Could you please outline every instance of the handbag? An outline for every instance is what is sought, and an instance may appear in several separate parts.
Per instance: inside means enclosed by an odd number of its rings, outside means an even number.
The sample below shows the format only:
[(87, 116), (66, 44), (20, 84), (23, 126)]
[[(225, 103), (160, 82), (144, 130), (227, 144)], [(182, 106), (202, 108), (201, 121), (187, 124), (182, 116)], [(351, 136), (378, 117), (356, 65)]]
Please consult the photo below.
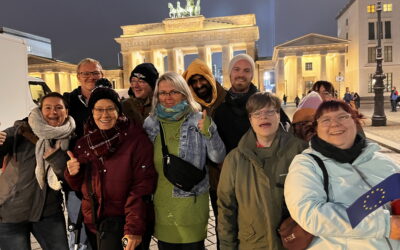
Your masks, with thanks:
[[(306, 231), (295, 221), (290, 216), (283, 220), (278, 229), (278, 233), (280, 236), (282, 244), (286, 249), (293, 250), (302, 250), (307, 248), (312, 241), (315, 236)], [(324, 189), (327, 195), (327, 201), (329, 201), (328, 192), (329, 180), (327, 171), (323, 162), (319, 157), (313, 154), (308, 154), (317, 162), (323, 173)], [(286, 206), (285, 207), (287, 210)]]
[(96, 196), (93, 191), (92, 182), (91, 170), (90, 163), (87, 168), (87, 173), (88, 177), (87, 179), (88, 183), (87, 183), (91, 206), (92, 216), (92, 222), (95, 226), (96, 232), (97, 250), (108, 250), (113, 249), (115, 250), (122, 249), (122, 245), (121, 241), (124, 235), (125, 216), (106, 217), (100, 221), (97, 218), (97, 213), (96, 213), (98, 206)]
[(189, 162), (184, 160), (179, 157), (169, 153), (168, 149), (165, 143), (164, 134), (163, 129), (161, 123), (159, 123), (163, 157), (163, 169), (164, 175), (168, 181), (176, 187), (184, 191), (189, 192), (193, 189), (193, 187), (203, 180), (206, 175), (206, 171), (205, 167), (201, 170), (196, 167)]

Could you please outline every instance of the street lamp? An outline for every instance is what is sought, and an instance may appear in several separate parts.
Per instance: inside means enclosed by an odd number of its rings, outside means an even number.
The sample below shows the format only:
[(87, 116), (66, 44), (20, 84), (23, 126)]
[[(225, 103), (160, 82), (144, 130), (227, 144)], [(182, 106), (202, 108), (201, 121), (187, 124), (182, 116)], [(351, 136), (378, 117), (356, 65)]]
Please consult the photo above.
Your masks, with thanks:
[(374, 90), (374, 112), (372, 118), (372, 126), (386, 126), (386, 117), (384, 111), (384, 101), (383, 92), (384, 88), (383, 81), (386, 78), (383, 72), (382, 65), (383, 58), (382, 57), (382, 49), (381, 45), (382, 31), (382, 25), (381, 18), (382, 6), (381, 1), (378, 1), (376, 5), (376, 9), (378, 21), (378, 28), (377, 32), (378, 40), (378, 44), (376, 48), (376, 61), (377, 65), (376, 67), (376, 71), (373, 77), (375, 81)]

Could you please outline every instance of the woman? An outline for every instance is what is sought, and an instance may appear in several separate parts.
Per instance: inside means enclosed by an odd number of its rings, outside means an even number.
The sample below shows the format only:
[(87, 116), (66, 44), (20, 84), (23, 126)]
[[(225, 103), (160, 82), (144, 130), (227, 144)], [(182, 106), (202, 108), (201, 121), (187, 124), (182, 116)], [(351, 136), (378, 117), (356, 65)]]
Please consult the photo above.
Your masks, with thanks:
[(163, 130), (165, 142), (170, 154), (175, 155), (192, 164), (199, 169), (204, 169), (207, 157), (215, 163), (221, 163), (225, 155), (225, 147), (218, 134), (215, 123), (204, 113), (200, 113), (200, 105), (195, 102), (187, 83), (179, 74), (172, 72), (167, 72), (159, 78), (156, 84), (151, 113), (144, 123), (144, 127), (154, 145), (154, 160), (156, 169), (158, 173), (157, 188), (154, 195), (155, 217), (155, 236), (158, 240), (158, 249), (186, 249), (191, 250), (204, 249), (204, 240), (207, 235), (207, 227), (209, 211), (208, 188), (208, 169), (206, 176), (188, 192), (182, 190), (170, 183), (164, 174), (163, 169), (160, 133), (160, 123)]
[(327, 81), (323, 81), (322, 80), (315, 82), (312, 87), (312, 91), (319, 93), (323, 101), (328, 101), (334, 99), (332, 98), (336, 98), (334, 93), (335, 93), (334, 87), (332, 83)]
[[(311, 139), (311, 147), (295, 157), (290, 167), (288, 176), (285, 183), (285, 199), (292, 218), (304, 229), (315, 236), (309, 248), (314, 249), (396, 249), (400, 247), (399, 242), (392, 239), (399, 239), (399, 226), (392, 227), (400, 222), (398, 218), (390, 215), (390, 211), (383, 207), (379, 208), (361, 221), (359, 225), (353, 229), (350, 224), (346, 210), (355, 200), (390, 175), (399, 171), (399, 167), (391, 160), (378, 152), (380, 148), (377, 144), (367, 141), (357, 133), (357, 126), (360, 122), (361, 115), (347, 104), (338, 100), (332, 100), (321, 104), (317, 110), (315, 116), (316, 135)], [(323, 175), (317, 163), (311, 158), (310, 153), (319, 157), (323, 162), (327, 170), (329, 178), (328, 198), (323, 187)]]
[(281, 104), (280, 99), (268, 92), (259, 92), (251, 96), (246, 105), (251, 127), (240, 140), (238, 147), (229, 153), (224, 161), (218, 188), (218, 229), (221, 249), (283, 249), (276, 231), (281, 221), (284, 201), (283, 196), (283, 184), (290, 163), (295, 155), (299, 153), (306, 147), (306, 143), (297, 138), (283, 129), (280, 123), (280, 114)]
[(68, 249), (66, 229), (62, 206), (63, 200), (61, 190), (64, 170), (66, 165), (69, 142), (75, 128), (75, 123), (72, 117), (68, 116), (68, 109), (62, 96), (57, 93), (51, 93), (44, 96), (41, 100), (38, 107), (34, 108), (26, 119), (15, 122), (14, 126), (0, 133), (0, 159), (3, 159), (3, 172), (0, 176), (0, 248), (4, 250), (21, 249), (31, 249), (30, 240), (30, 232), (34, 235), (40, 245), (44, 249)]
[[(77, 143), (73, 153), (69, 151), (70, 159), (67, 163), (67, 169), (64, 176), (72, 189), (83, 192), (82, 211), (90, 243), (94, 249), (122, 249), (121, 238), (127, 250), (132, 250), (140, 244), (146, 229), (146, 223), (148, 215), (151, 211), (146, 203), (154, 190), (156, 175), (153, 164), (153, 148), (144, 131), (138, 123), (128, 120), (122, 113), (121, 106), (117, 93), (110, 88), (98, 87), (92, 93), (88, 104), (91, 114), (85, 128), (85, 134)], [(109, 233), (107, 228), (111, 223), (117, 226)]]

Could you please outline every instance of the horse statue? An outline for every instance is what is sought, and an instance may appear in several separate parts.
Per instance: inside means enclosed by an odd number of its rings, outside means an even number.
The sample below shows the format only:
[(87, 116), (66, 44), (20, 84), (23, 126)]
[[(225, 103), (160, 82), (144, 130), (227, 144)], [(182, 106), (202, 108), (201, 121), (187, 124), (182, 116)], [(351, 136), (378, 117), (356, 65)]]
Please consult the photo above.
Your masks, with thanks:
[(194, 9), (195, 11), (195, 7), (194, 0), (186, 0), (186, 5), (185, 9), (187, 12), (189, 17), (190, 16), (194, 16), (195, 14)]
[(196, 5), (194, 8), (194, 14), (195, 16), (199, 16), (201, 11), (200, 2), (202, 0), (197, 0)]
[(169, 17), (172, 18), (176, 18), (177, 16), (177, 12), (175, 8), (174, 8), (172, 3), (168, 3), (169, 13)]
[(182, 8), (180, 5), (180, 1), (177, 1), (176, 12), (177, 10), (177, 16), (178, 18), (187, 16), (187, 12), (186, 9)]

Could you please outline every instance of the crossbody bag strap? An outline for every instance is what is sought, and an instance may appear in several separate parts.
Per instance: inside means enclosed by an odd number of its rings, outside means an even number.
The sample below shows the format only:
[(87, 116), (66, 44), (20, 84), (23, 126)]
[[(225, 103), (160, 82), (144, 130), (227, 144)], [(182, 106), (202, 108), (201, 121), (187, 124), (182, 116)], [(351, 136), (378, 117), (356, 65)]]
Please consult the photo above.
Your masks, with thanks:
[(164, 157), (168, 155), (169, 153), (168, 149), (165, 143), (163, 128), (162, 127), (161, 122), (159, 122), (160, 134), (162, 146), (162, 152)]
[(318, 164), (323, 174), (324, 189), (327, 195), (327, 201), (329, 201), (329, 178), (328, 173), (324, 164), (322, 160), (316, 155), (309, 153), (308, 153)]

